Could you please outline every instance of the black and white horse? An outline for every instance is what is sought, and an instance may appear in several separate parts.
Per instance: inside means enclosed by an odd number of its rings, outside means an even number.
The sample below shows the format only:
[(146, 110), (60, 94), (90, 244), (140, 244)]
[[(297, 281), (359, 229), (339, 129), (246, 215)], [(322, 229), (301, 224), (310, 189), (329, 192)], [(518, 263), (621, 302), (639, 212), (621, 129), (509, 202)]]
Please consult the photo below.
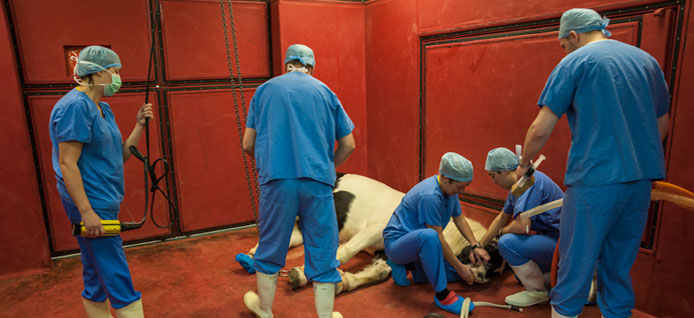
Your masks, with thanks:
[[(403, 198), (404, 194), (378, 181), (356, 174), (339, 174), (335, 187), (333, 191), (339, 231), (340, 243), (337, 252), (337, 258), (342, 265), (346, 263), (361, 250), (374, 256), (371, 263), (358, 273), (341, 272), (343, 282), (337, 285), (336, 294), (353, 290), (360, 286), (386, 280), (391, 271), (390, 267), (386, 263), (382, 233), (394, 211)], [(504, 263), (494, 242), (485, 247), (493, 259), (488, 263), (474, 268), (476, 283), (486, 283), (495, 272), (500, 272)], [(455, 254), (465, 263), (469, 263), (468, 258), (470, 247), (452, 222), (443, 230), (444, 237)], [(293, 289), (297, 289), (309, 284), (303, 271), (303, 266), (292, 268), (289, 273), (290, 283)], [(467, 220), (476, 238), (481, 238), (487, 229), (475, 220)], [(301, 245), (303, 241), (297, 222), (294, 227), (290, 242), (290, 248)], [(251, 260), (257, 245), (246, 254), (240, 254), (237, 259)], [(249, 262), (241, 262), (248, 271)]]

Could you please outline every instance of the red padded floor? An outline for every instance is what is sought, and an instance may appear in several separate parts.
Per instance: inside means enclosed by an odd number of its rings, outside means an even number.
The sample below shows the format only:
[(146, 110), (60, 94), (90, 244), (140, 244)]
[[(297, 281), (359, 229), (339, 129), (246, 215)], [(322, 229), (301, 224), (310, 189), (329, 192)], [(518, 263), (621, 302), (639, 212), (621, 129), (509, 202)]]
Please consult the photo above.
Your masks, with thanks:
[[(254, 228), (131, 248), (126, 249), (136, 289), (142, 292), (146, 317), (179, 317), (183, 318), (232, 317), (253, 318), (252, 314), (246, 311), (241, 297), (248, 289), (255, 289), (255, 277), (246, 273), (233, 259), (236, 253), (245, 252), (256, 243), (257, 233)], [(0, 278), (0, 318), (34, 317), (85, 317), (80, 298), (82, 286), (80, 261), (78, 256), (55, 261), (52, 269), (38, 274)], [(430, 312), (437, 312), (452, 318), (456, 317), (437, 308), (433, 303), (433, 296), (429, 284), (420, 284), (408, 287), (399, 287), (390, 280), (383, 283), (364, 287), (355, 291), (337, 296), (334, 308), (346, 317), (421, 317)], [(315, 317), (312, 288), (306, 288), (299, 291), (292, 291), (286, 278), (281, 278), (276, 295), (273, 310), (276, 318)], [(448, 287), (476, 301), (503, 303), (504, 296), (522, 289), (508, 270), (505, 274), (484, 285), (469, 286), (454, 282)], [(472, 318), (533, 317), (551, 317), (549, 304), (526, 309), (523, 314), (494, 308), (478, 308), (473, 311)], [(370, 255), (362, 253), (345, 265), (343, 270), (358, 270), (370, 261)], [(295, 248), (288, 253), (287, 269), (303, 263), (303, 248)], [(598, 318), (600, 314), (597, 307), (586, 307), (581, 317)], [(646, 317), (635, 312), (634, 317)]]

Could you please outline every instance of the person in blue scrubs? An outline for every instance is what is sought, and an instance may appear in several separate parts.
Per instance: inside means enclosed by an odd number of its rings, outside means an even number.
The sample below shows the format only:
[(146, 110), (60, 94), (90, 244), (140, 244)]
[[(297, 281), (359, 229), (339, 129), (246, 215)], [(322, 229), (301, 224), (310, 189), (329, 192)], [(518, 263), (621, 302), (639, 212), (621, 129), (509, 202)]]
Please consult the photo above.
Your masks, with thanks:
[[(493, 238), (500, 236), (498, 243), (499, 252), (510, 266), (526, 290), (508, 296), (505, 300), (507, 304), (522, 307), (532, 306), (549, 300), (547, 288), (553, 255), (559, 235), (560, 207), (545, 212), (527, 219), (519, 217), (520, 213), (541, 205), (563, 198), (563, 193), (560, 187), (546, 175), (538, 170), (534, 174), (535, 179), (534, 184), (516, 198), (510, 190), (502, 210), (491, 224), (480, 242), (481, 246), (488, 244)], [(485, 168), (494, 183), (504, 189), (509, 190), (519, 180), (515, 172), (518, 165), (518, 159), (512, 151), (506, 148), (501, 147), (490, 150), (486, 160)]]
[[(413, 271), (413, 278), (418, 282), (417, 276), (421, 276), (422, 271), (435, 291), (434, 303), (442, 309), (460, 315), (464, 299), (446, 287), (448, 282), (447, 267), (470, 285), (475, 281), (469, 265), (462, 264), (443, 237), (443, 231), (451, 219), (465, 239), (472, 245), (479, 246), (462, 212), (458, 197), (471, 182), (473, 175), (473, 167), (471, 162), (457, 153), (449, 152), (442, 156), (440, 163), (439, 174), (423, 180), (406, 193), (401, 202), (395, 210), (383, 232), (385, 250), (395, 283), (401, 286), (409, 286), (407, 275), (408, 269)], [(483, 248), (473, 248), (470, 258), (476, 262), (490, 260), (489, 256)]]
[(52, 144), (52, 161), (57, 181), (57, 188), (67, 215), (72, 223), (84, 222), (87, 237), (76, 236), (80, 247), (83, 270), (84, 289), (82, 293), (82, 299), (88, 317), (110, 317), (110, 305), (115, 309), (118, 317), (143, 317), (141, 294), (134, 290), (120, 235), (112, 236), (100, 236), (105, 233), (100, 220), (117, 220), (124, 193), (123, 163), (132, 155), (128, 148), (139, 143), (147, 118), (154, 118), (151, 104), (144, 104), (136, 113), (136, 123), (128, 138), (124, 142), (110, 106), (101, 99), (105, 96), (113, 96), (121, 86), (120, 71), (122, 66), (118, 55), (106, 47), (90, 46), (83, 49), (75, 60), (74, 77), (78, 85), (59, 100), (52, 110), (49, 125), (50, 136)]
[(553, 70), (538, 101), (540, 112), (528, 130), (519, 166), (516, 171), (518, 176), (525, 174), (532, 158), (537, 155), (546, 142), (558, 120), (563, 114), (567, 116), (572, 136), (565, 178), (567, 189), (564, 200), (560, 225), (558, 281), (551, 293), (552, 317), (575, 317), (582, 311), (596, 265), (598, 284), (598, 303), (604, 318), (629, 317), (635, 302), (630, 273), (640, 245), (641, 238), (647, 219), (652, 181), (665, 178), (665, 168), (662, 142), (667, 133), (669, 125), (669, 99), (667, 85), (657, 61), (645, 51), (624, 43), (607, 39), (610, 35), (605, 28), (610, 20), (589, 9), (572, 9), (563, 13), (560, 21), (559, 42), (567, 54)]
[[(335, 169), (346, 161), (356, 147), (352, 133), (354, 126), (338, 98), (325, 84), (313, 77), (315, 58), (312, 50), (303, 44), (294, 44), (287, 49), (285, 60), (285, 74), (275, 77), (258, 87), (250, 103), (243, 142), (244, 150), (255, 158), (260, 186), (259, 219), (259, 242), (254, 258), (258, 293), (249, 290), (244, 296), (244, 305), (260, 318), (273, 317), (271, 309), (276, 288), (278, 272), (284, 266), (293, 227), (297, 216), (303, 237), (305, 253), (305, 275), (313, 282), (315, 305), (319, 318), (341, 317), (340, 313), (333, 311), (335, 284), (342, 280), (337, 268), (340, 262), (336, 259), (338, 243), (338, 230), (332, 191), (336, 178)], [(339, 144), (335, 150), (335, 140)]]

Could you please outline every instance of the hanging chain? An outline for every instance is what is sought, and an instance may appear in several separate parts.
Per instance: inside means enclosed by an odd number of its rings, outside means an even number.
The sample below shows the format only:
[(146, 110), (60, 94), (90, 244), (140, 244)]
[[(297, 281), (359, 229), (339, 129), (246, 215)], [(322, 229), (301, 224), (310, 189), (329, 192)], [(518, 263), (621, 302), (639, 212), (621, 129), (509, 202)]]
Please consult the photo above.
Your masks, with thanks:
[[(236, 31), (235, 20), (233, 14), (232, 2), (229, 0), (228, 3), (229, 8), (230, 16), (231, 27), (234, 50), (238, 84), (241, 100), (242, 113), (245, 123), (247, 120), (247, 112), (245, 99), (245, 95), (243, 92), (243, 79), (240, 66), (240, 60), (237, 40)], [(259, 199), (258, 195), (259, 193), (259, 188), (257, 172), (254, 158), (252, 158), (251, 162), (253, 178), (254, 183), (256, 192), (256, 199)]]
[[(240, 70), (237, 42), (233, 15), (233, 11), (230, 0), (228, 1), (234, 48), (234, 52), (236, 60), (236, 65), (238, 78), (235, 80), (231, 58), (231, 54), (229, 44), (229, 39), (227, 29), (226, 14), (224, 6), (224, 1), (220, 0), (220, 7), (223, 29), (228, 69), (232, 86), (233, 100), (239, 138), (239, 143), (241, 151), (247, 183), (251, 205), (257, 230), (259, 231), (258, 222), (259, 224), (255, 202), (259, 192), (258, 189), (257, 178), (255, 170), (255, 166), (253, 163), (253, 175), (255, 180), (256, 190), (255, 196), (254, 193), (247, 160), (246, 156), (243, 150), (243, 135), (237, 97), (237, 87), (241, 93), (244, 115), (244, 119), (246, 116), (245, 100), (243, 97), (242, 82)], [(237, 85), (235, 81), (239, 83)]]

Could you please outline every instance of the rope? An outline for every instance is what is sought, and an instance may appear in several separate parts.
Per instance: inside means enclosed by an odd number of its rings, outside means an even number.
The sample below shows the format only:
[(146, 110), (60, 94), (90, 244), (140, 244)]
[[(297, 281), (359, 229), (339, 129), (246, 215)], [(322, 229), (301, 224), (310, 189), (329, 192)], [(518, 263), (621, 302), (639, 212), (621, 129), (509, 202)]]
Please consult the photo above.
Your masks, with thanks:
[(225, 43), (225, 47), (230, 81), (232, 85), (233, 102), (241, 152), (251, 205), (257, 230), (259, 230), (258, 225), (259, 224), (256, 205), (255, 203), (259, 195), (259, 188), (257, 175), (255, 167), (255, 162), (251, 160), (253, 178), (255, 181), (255, 193), (254, 193), (249, 170), (249, 164), (243, 149), (243, 137), (242, 126), (238, 104), (237, 89), (241, 96), (242, 108), (245, 121), (247, 118), (247, 111), (245, 105), (245, 98), (243, 93), (242, 74), (241, 76), (240, 62), (233, 11), (231, 0), (227, 0), (227, 4), (229, 9), (229, 16), (231, 28), (235, 59), (237, 78), (234, 77), (227, 27), (225, 7), (224, 0), (220, 0), (220, 9)]

